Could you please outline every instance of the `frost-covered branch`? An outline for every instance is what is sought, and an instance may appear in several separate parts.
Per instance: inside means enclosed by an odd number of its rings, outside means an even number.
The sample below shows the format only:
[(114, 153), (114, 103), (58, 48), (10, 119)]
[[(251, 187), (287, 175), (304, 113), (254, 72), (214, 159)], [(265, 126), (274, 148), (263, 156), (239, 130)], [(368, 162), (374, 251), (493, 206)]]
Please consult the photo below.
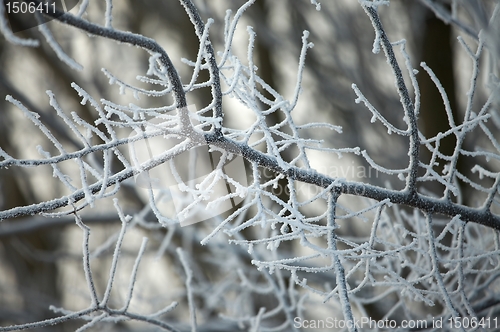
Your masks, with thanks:
[[(79, 264), (87, 309), (51, 308), (60, 317), (32, 323), (0, 327), (0, 331), (39, 328), (78, 319), (86, 320), (80, 332), (105, 322), (141, 321), (169, 331), (193, 330), (301, 331), (300, 321), (319, 319), (323, 311), (346, 322), (368, 316), (397, 321), (438, 317), (444, 320), (491, 316), (497, 307), (500, 264), (500, 157), (498, 99), (500, 85), (490, 62), (487, 85), (480, 80), (486, 52), (498, 61), (488, 34), (467, 29), (477, 37), (477, 45), (460, 44), (473, 65), (461, 119), (434, 69), (421, 61), (421, 73), (411, 65), (416, 56), (406, 49), (406, 40), (390, 42), (390, 24), (381, 23), (388, 0), (358, 1), (368, 16), (362, 19), (375, 34), (370, 66), (378, 74), (346, 83), (353, 97), (349, 106), (351, 123), (364, 123), (361, 127), (338, 126), (336, 115), (314, 111), (321, 104), (314, 99), (329, 86), (307, 69), (317, 57), (312, 41), (319, 40), (317, 26), (293, 35), (294, 51), (277, 52), (273, 61), (284, 68), (284, 84), (270, 84), (271, 76), (256, 66), (265, 67), (263, 37), (269, 44), (278, 43), (276, 35), (262, 36), (259, 24), (265, 24), (264, 15), (252, 13), (255, 0), (246, 1), (239, 9), (226, 11), (223, 28), (218, 27), (215, 7), (197, 8), (191, 0), (180, 0), (179, 11), (194, 30), (193, 59), (183, 59), (174, 67), (176, 50), (161, 33), (155, 39), (120, 30), (120, 3), (106, 0), (100, 8), (85, 0), (76, 13), (44, 10), (45, 17), (63, 24), (40, 26), (39, 30), (53, 54), (71, 69), (81, 70), (74, 52), (63, 41), (60, 33), (69, 27), (93, 36), (146, 50), (150, 56), (143, 66), (125, 68), (127, 73), (109, 67), (95, 72), (111, 85), (110, 91), (86, 79), (71, 84), (67, 99), (61, 91), (48, 91), (36, 105), (47, 105), (71, 138), (70, 145), (31, 105), (11, 92), (7, 99), (16, 119), (36, 128), (36, 149), (25, 153), (0, 137), (0, 171), (11, 169), (28, 173), (39, 169), (54, 177), (54, 191), (37, 195), (31, 200), (3, 208), (0, 217), (10, 227), (0, 230), (0, 238), (9, 240), (55, 224), (35, 218), (15, 225), (16, 218), (39, 214), (56, 218), (69, 227), (69, 214), (84, 235)], [(441, 97), (445, 129), (435, 134), (424, 134), (419, 117), (424, 93), (419, 77), (426, 74)], [(134, 300), (143, 298), (142, 275), (150, 281), (156, 297), (166, 292), (170, 305), (148, 314), (135, 313)], [(305, 1), (307, 8), (292, 2), (272, 9), (286, 12), (306, 26), (309, 11), (322, 9), (317, 1)], [(104, 232), (95, 223), (87, 223), (83, 211), (94, 209), (122, 224), (110, 233)], [(3, 16), (4, 4), (0, 0), (0, 31), (11, 44), (36, 47), (36, 41), (15, 37)], [(346, 33), (338, 47), (328, 51), (348, 62), (356, 58), (346, 43), (359, 37)], [(449, 15), (435, 2), (427, 2), (442, 18), (465, 29), (452, 10)], [(148, 254), (154, 250), (157, 261), (166, 261), (165, 271), (152, 267)], [(133, 215), (124, 213), (117, 199), (134, 203)], [(243, 16), (256, 16), (253, 26), (240, 30)], [(89, 112), (84, 114), (66, 99), (78, 100)], [(104, 273), (97, 273), (98, 263), (110, 254)], [(124, 75), (138, 68), (141, 72), (134, 81)], [(357, 170), (357, 175), (337, 172), (341, 167)], [(33, 250), (32, 256), (47, 259), (44, 250)], [(132, 258), (125, 273), (120, 270), (129, 253)], [(496, 9), (486, 30), (494, 31)], [(141, 240), (129, 241), (128, 237), (139, 230)], [(367, 330), (351, 324), (345, 327), (348, 331)], [(448, 140), (454, 141), (452, 151), (443, 149)], [(300, 104), (304, 94), (311, 94), (307, 105)], [(30, 253), (30, 247), (17, 243), (15, 247)], [(198, 91), (207, 91), (206, 99), (197, 96)], [(171, 313), (176, 306), (187, 314)], [(313, 83), (318, 85), (318, 91), (310, 92)], [(326, 24), (334, 24), (326, 12)], [(386, 90), (388, 81), (397, 87)], [(189, 39), (184, 29), (179, 36)], [(159, 274), (144, 273), (145, 268)], [(203, 17), (210, 12), (215, 19)]]

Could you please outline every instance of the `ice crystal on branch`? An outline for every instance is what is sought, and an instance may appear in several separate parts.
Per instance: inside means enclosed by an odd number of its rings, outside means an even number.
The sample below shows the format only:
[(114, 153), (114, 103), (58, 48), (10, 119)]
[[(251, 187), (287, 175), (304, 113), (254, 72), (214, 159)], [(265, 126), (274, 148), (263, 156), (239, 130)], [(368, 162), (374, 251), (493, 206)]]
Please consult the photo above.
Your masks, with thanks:
[[(499, 7), (463, 7), (455, 0), (449, 9), (438, 1), (421, 1), (439, 17), (465, 31), (474, 40), (457, 39), (472, 69), (462, 109), (455, 105), (435, 69), (422, 61), (419, 67), (407, 39), (392, 40), (392, 30), (385, 26), (388, 1), (358, 1), (372, 35), (370, 61), (379, 72), (365, 82), (361, 79), (349, 82), (349, 117), (315, 116), (321, 102), (312, 101), (304, 108), (300, 99), (310, 96), (310, 77), (314, 71), (319, 96), (329, 99), (329, 83), (313, 61), (308, 72), (309, 57), (317, 57), (313, 43), (321, 45), (315, 25), (292, 36), (299, 47), (278, 59), (286, 63), (287, 88), (279, 87), (264, 69), (263, 33), (258, 25), (243, 27), (245, 18), (260, 2), (249, 0), (235, 11), (227, 10), (222, 27), (222, 17), (203, 18), (210, 10), (196, 7), (191, 0), (179, 0), (191, 32), (182, 30), (181, 37), (197, 41), (190, 55), (177, 55), (171, 44), (126, 30), (120, 16), (125, 9), (109, 0), (100, 8), (85, 0), (74, 12), (42, 12), (62, 24), (39, 26), (47, 46), (71, 70), (81, 70), (82, 77), (69, 85), (73, 89), (47, 90), (43, 106), (29, 89), (11, 92), (5, 100), (37, 130), (35, 149), (26, 154), (7, 143), (0, 148), (0, 171), (14, 169), (29, 173), (40, 169), (55, 178), (55, 192), (37, 193), (35, 201), (2, 208), (0, 219), (9, 225), (18, 223), (9, 219), (32, 216), (11, 232), (29, 232), (34, 222), (49, 226), (48, 216), (75, 226), (83, 234), (81, 279), (86, 302), (79, 309), (51, 308), (59, 317), (0, 327), (0, 331), (40, 328), (79, 319), (85, 321), (79, 332), (106, 322), (138, 321), (168, 330), (216, 330), (288, 331), (306, 328), (298, 322), (320, 320), (323, 312), (347, 322), (366, 317), (390, 321), (418, 320), (432, 325), (430, 317), (470, 321), (492, 316), (498, 310), (500, 158), (498, 100), (500, 85), (493, 66), (499, 55), (496, 38)], [(138, 68), (115, 66), (112, 60), (93, 74), (93, 85), (84, 78), (85, 62), (61, 40), (68, 27), (98, 38), (99, 47), (114, 42), (138, 47), (145, 53), (134, 80), (127, 76)], [(424, 91), (420, 78), (425, 75), (440, 95), (445, 122), (443, 131), (429, 134), (422, 122)], [(154, 294), (142, 294), (148, 283), (156, 287), (156, 276), (145, 273), (151, 252), (155, 258), (166, 258), (168, 276), (161, 280)], [(8, 42), (21, 46), (38, 46), (38, 40), (15, 37), (3, 15), (4, 3), (0, 0), (0, 30)], [(86, 213), (94, 210), (118, 222), (122, 226), (92, 242), (101, 219)], [(336, 5), (310, 1), (317, 17), (329, 17)], [(99, 280), (96, 264), (109, 252), (109, 274)], [(149, 313), (134, 306), (148, 295), (153, 297)], [(465, 9), (479, 22), (477, 31), (462, 19)], [(389, 140), (395, 143), (375, 152), (370, 141)], [(331, 51), (333, 59), (348, 49), (345, 41)], [(134, 243), (133, 232), (147, 233), (149, 237)], [(337, 168), (346, 159), (352, 169), (340, 173)], [(485, 85), (479, 75), (483, 67), (490, 74)], [(298, 4), (285, 5), (300, 18)], [(359, 327), (348, 323), (347, 330), (356, 331)], [(128, 212), (121, 205), (132, 201)], [(99, 86), (102, 78), (111, 88)], [(362, 127), (350, 126), (363, 119)], [(127, 273), (120, 265), (129, 262)], [(493, 60), (485, 64), (485, 53)]]

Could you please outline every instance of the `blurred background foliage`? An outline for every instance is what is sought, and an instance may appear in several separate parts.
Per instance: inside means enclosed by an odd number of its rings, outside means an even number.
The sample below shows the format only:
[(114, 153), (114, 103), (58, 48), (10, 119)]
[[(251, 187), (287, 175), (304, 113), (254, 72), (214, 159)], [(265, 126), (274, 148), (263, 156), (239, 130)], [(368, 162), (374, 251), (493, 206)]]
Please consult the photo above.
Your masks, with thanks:
[[(325, 122), (343, 126), (343, 134), (311, 131), (305, 136), (326, 141), (326, 145), (338, 148), (359, 146), (366, 150), (379, 164), (393, 168), (406, 168), (407, 142), (400, 137), (388, 135), (380, 123), (370, 124), (371, 115), (360, 105), (354, 103), (355, 96), (350, 84), (355, 83), (370, 101), (396, 126), (404, 127), (401, 108), (391, 75), (382, 54), (375, 55), (371, 52), (374, 34), (369, 21), (356, 0), (322, 1), (320, 12), (306, 0), (290, 0), (282, 1), (258, 0), (245, 13), (236, 35), (234, 51), (245, 59), (248, 40), (246, 25), (253, 26), (257, 35), (254, 58), (260, 77), (286, 97), (293, 94), (302, 30), (309, 30), (315, 47), (308, 52), (301, 97), (295, 115), (296, 123)], [(82, 106), (70, 83), (75, 82), (96, 98), (144, 103), (150, 106), (161, 106), (169, 102), (166, 97), (136, 101), (129, 96), (120, 95), (116, 86), (110, 86), (100, 69), (104, 67), (124, 81), (134, 81), (136, 76), (145, 74), (148, 65), (147, 54), (141, 50), (95, 37), (89, 38), (81, 32), (50, 21), (49, 26), (65, 51), (85, 67), (82, 72), (75, 71), (61, 63), (52, 50), (43, 43), (37, 49), (10, 45), (1, 37), (0, 46), (0, 146), (11, 155), (26, 158), (37, 158), (36, 145), (41, 144), (50, 151), (50, 146), (42, 144), (44, 138), (20, 113), (4, 100), (4, 95), (12, 95), (31, 110), (41, 115), (41, 119), (64, 145), (75, 149), (80, 146), (49, 105), (45, 90), (53, 90), (64, 110), (74, 111), (89, 122), (96, 118), (95, 111), (88, 105)], [(73, 298), (78, 295), (74, 274), (81, 270), (80, 235), (71, 218), (56, 220), (40, 217), (18, 219), (0, 223), (0, 326), (43, 320), (54, 316), (48, 306), (79, 307)], [(392, 1), (390, 7), (381, 12), (382, 21), (392, 41), (405, 38), (413, 67), (424, 61), (433, 69), (445, 88), (456, 117), (460, 117), (465, 105), (465, 95), (470, 67), (455, 38), (460, 31), (444, 23), (418, 1)], [(181, 62), (180, 58), (195, 59), (199, 45), (191, 23), (180, 4), (173, 0), (123, 0), (114, 2), (114, 27), (156, 39), (170, 55), (182, 78), (189, 79), (191, 69)], [(66, 191), (52, 176), (50, 167), (33, 170), (27, 169), (1, 169), (0, 174), (0, 209), (4, 210), (58, 197)], [(449, 128), (441, 97), (435, 86), (422, 69), (418, 76), (422, 97), (419, 124), (428, 138)], [(222, 49), (225, 9), (237, 10), (244, 2), (240, 0), (196, 0), (196, 4), (204, 20), (210, 17), (215, 19), (210, 35), (216, 51)], [(106, 202), (98, 204), (83, 220), (91, 224), (96, 237), (94, 247), (106, 241), (119, 227), (119, 221)], [(118, 196), (122, 207), (129, 213), (139, 212), (148, 203), (132, 184), (125, 184)], [(311, 154), (313, 166), (328, 171), (330, 165), (367, 165), (363, 159), (354, 157), (339, 161), (337, 157)], [(199, 247), (193, 228), (175, 232), (174, 242), (195, 248)], [(390, 181), (393, 188), (401, 188), (405, 183), (383, 176), (360, 179), (347, 174), (327, 174), (383, 185)], [(201, 89), (189, 96), (188, 102), (200, 108), (211, 103), (210, 89)], [(101, 24), (105, 1), (94, 1), (89, 8), (88, 20)], [(102, 262), (96, 262), (95, 269), (105, 284), (111, 250), (104, 250)], [(165, 231), (143, 229), (152, 240), (149, 250), (153, 253), (161, 244)], [(461, 19), (479, 30), (482, 22), (463, 9)], [(246, 119), (227, 113), (226, 126), (238, 128)], [(39, 31), (34, 28), (17, 33), (20, 37), (42, 39)], [(74, 322), (43, 329), (47, 331), (75, 330)], [(222, 271), (211, 271), (210, 262), (205, 262), (206, 271), (197, 271), (210, 279)], [(167, 250), (161, 268), (169, 270), (174, 254)], [(349, 224), (339, 232), (354, 236), (362, 231)], [(451, 138), (442, 148), (445, 154), (451, 155), (455, 144)], [(267, 118), (269, 124), (281, 122), (280, 113), (276, 112)], [(165, 286), (175, 285), (173, 272), (151, 272), (170, 276)], [(20, 31), (27, 22), (11, 20), (11, 25)], [(133, 329), (133, 325), (108, 327), (123, 331)], [(382, 316), (376, 311), (384, 308), (367, 308), (373, 317)], [(237, 107), (233, 100), (225, 100), (224, 108)], [(467, 160), (460, 159), (460, 168), (466, 174)], [(190, 258), (203, 260), (206, 256), (193, 254)], [(442, 192), (442, 188), (428, 187), (428, 191)], [(200, 80), (207, 80), (207, 71), (201, 73)], [(486, 95), (479, 89), (479, 100)], [(182, 282), (182, 272), (176, 276)]]

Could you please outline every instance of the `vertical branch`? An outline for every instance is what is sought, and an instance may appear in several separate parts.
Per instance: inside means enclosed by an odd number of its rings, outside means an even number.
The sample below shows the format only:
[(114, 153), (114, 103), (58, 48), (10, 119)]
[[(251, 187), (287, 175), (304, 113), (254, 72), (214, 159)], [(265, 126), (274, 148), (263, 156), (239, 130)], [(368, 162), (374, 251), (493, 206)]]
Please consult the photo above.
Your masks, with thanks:
[(255, 99), (256, 92), (255, 75), (256, 68), (254, 64), (253, 58), (255, 45), (255, 40), (256, 34), (251, 26), (247, 26), (247, 32), (249, 36), (248, 49), (247, 55), (249, 74), (249, 82), (250, 95), (252, 99)]
[(188, 300), (190, 311), (191, 324), (192, 328), (192, 332), (197, 332), (196, 315), (196, 309), (193, 297), (192, 286), (191, 287), (192, 277), (192, 271), (189, 266), (184, 252), (181, 248), (177, 248), (177, 253), (184, 269), (186, 274), (186, 288), (188, 295)]
[(113, 7), (112, 0), (106, 0), (106, 4), (105, 19), (105, 27), (108, 28), (112, 28), (112, 9)]
[(116, 270), (119, 258), (121, 254), (121, 249), (123, 241), (127, 227), (128, 222), (131, 218), (128, 216), (124, 216), (122, 211), (118, 203), (117, 198), (113, 199), (114, 204), (119, 216), (122, 223), (122, 226), (116, 243), (109, 275), (108, 283), (101, 305), (106, 306), (108, 301), (111, 294), (111, 290), (115, 279)]
[[(470, 87), (467, 93), (467, 104), (463, 121), (464, 123), (471, 120), (472, 109), (473, 107), (473, 102), (477, 86), (477, 81), (479, 73), (479, 60), (483, 49), (484, 43), (483, 39), (480, 38), (476, 53), (474, 54), (465, 43), (462, 38), (458, 38), (459, 41), (465, 49), (473, 63), (473, 69), (470, 81)], [(460, 152), (464, 144), (466, 133), (470, 130), (470, 126), (464, 126), (457, 135), (457, 140), (450, 164), (448, 179), (448, 183), (452, 184), (457, 172)], [(451, 199), (450, 192), (447, 185), (444, 195), (449, 201)]]
[(461, 221), (459, 226), (457, 239), (458, 247), (458, 288), (462, 298), (462, 301), (468, 313), (471, 317), (475, 317), (477, 320), (477, 316), (473, 308), (470, 303), (464, 288), (465, 288), (466, 282), (464, 272), (464, 258), (466, 257), (464, 254), (464, 246), (465, 242), (464, 237), (465, 229), (467, 224), (463, 221)]
[(453, 318), (458, 318), (461, 316), (454, 306), (447, 289), (439, 268), (439, 260), (437, 251), (436, 246), (436, 240), (432, 226), (432, 214), (428, 213), (426, 217), (427, 234), (428, 238), (429, 246), (429, 254), (431, 259), (432, 269), (433, 274), (442, 295), (445, 303)]
[[(340, 191), (334, 188), (330, 192), (328, 198), (328, 217), (327, 224), (329, 229), (328, 240), (328, 249), (332, 254), (332, 263), (334, 267), (336, 277), (336, 281), (338, 289), (338, 293), (344, 317), (347, 322), (354, 322), (351, 305), (350, 304), (348, 295), (347, 282), (345, 276), (345, 271), (339, 256), (337, 246), (337, 237), (334, 230), (337, 228), (335, 215), (336, 211), (337, 200), (340, 195)], [(357, 331), (355, 324), (348, 324), (349, 331)]]
[(225, 42), (224, 53), (222, 54), (220, 63), (219, 67), (221, 67), (225, 64), (230, 53), (232, 43), (236, 27), (241, 17), (246, 9), (255, 3), (256, 0), (249, 0), (239, 8), (230, 24), (229, 25), (231, 11), (227, 11), (225, 19), (225, 29), (224, 38)]
[(299, 61), (297, 73), (297, 78), (294, 94), (293, 100), (289, 108), (290, 112), (296, 107), (301, 90), (302, 84), (303, 74), (305, 66), (306, 52), (307, 54), (308, 49), (313, 48), (314, 44), (309, 42), (308, 43), (309, 31), (305, 30), (304, 29), (302, 39), (302, 46), (299, 58)]
[[(214, 128), (216, 135), (221, 136), (222, 134), (221, 128), (224, 114), (222, 108), (222, 94), (220, 82), (219, 68), (216, 61), (214, 50), (209, 38), (204, 42), (206, 54), (205, 58), (209, 65), (209, 69), (211, 84), (212, 96), (215, 102), (214, 117), (218, 120), (215, 128)], [(196, 34), (201, 42), (205, 28), (204, 24), (197, 9), (191, 1), (192, 0), (179, 0), (184, 7), (193, 25), (194, 25)]]
[(127, 312), (128, 309), (132, 298), (134, 287), (135, 284), (137, 279), (137, 274), (140, 262), (142, 258), (145, 251), (148, 240), (148, 238), (144, 237), (139, 251), (136, 258), (132, 271), (130, 279), (129, 286), (128, 290), (129, 290), (125, 304), (121, 311), (126, 312)]
[(84, 224), (80, 217), (75, 211), (75, 220), (77, 225), (82, 229), (84, 233), (83, 240), (83, 249), (82, 247), (83, 255), (83, 263), (85, 276), (90, 291), (91, 301), (91, 307), (96, 307), (99, 303), (96, 290), (94, 283), (91, 269), (90, 264), (89, 238), (90, 234), (90, 228)]
[(416, 185), (419, 161), (420, 140), (419, 136), (417, 120), (412, 102), (400, 68), (394, 53), (393, 47), (389, 39), (384, 30), (376, 9), (376, 8), (364, 4), (363, 7), (370, 19), (375, 30), (377, 39), (374, 43), (381, 43), (383, 49), (386, 57), (392, 69), (396, 81), (396, 85), (405, 114), (405, 119), (409, 125), (410, 139), (410, 146), (409, 153), (410, 161), (409, 165), (410, 171), (407, 178), (405, 190), (409, 192), (413, 196), (417, 194)]

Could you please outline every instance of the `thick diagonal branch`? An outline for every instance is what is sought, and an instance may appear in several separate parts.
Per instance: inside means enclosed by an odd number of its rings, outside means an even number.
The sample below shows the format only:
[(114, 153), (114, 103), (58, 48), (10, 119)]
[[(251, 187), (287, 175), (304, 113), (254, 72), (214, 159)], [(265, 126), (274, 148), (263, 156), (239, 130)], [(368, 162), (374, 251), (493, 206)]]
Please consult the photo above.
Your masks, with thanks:
[[(462, 220), (473, 222), (489, 227), (500, 230), (500, 217), (491, 213), (486, 207), (478, 209), (456, 204), (446, 200), (440, 200), (418, 194), (416, 190), (416, 174), (418, 165), (419, 141), (416, 119), (412, 103), (400, 69), (398, 65), (390, 42), (385, 34), (375, 9), (371, 7), (365, 7), (376, 30), (380, 35), (382, 45), (396, 78), (396, 83), (410, 127), (410, 172), (405, 190), (397, 191), (357, 182), (351, 182), (329, 177), (313, 171), (303, 169), (293, 166), (284, 169), (275, 157), (253, 149), (247, 145), (227, 138), (216, 132), (205, 134), (205, 142), (241, 156), (250, 161), (284, 175), (292, 179), (326, 188), (335, 182), (340, 193), (366, 197), (379, 201), (389, 199), (391, 203), (407, 205), (427, 213), (436, 213), (452, 217), (459, 215)], [(130, 33), (117, 31), (89, 23), (70, 14), (63, 14), (59, 12), (51, 15), (59, 21), (96, 35), (141, 47), (151, 52), (161, 54), (160, 62), (166, 67), (170, 79), (174, 87), (174, 93), (178, 106), (186, 105), (186, 100), (180, 79), (165, 50), (152, 39)], [(48, 212), (86, 198), (82, 188), (71, 195), (50, 201), (28, 206), (20, 207), (0, 212), (0, 220), (44, 212)], [(136, 169), (127, 169), (108, 178), (106, 182), (99, 181), (87, 188), (93, 194), (99, 192), (103, 186), (108, 187), (119, 183), (135, 175)], [(178, 147), (172, 153), (146, 164), (144, 169), (150, 169), (184, 151), (197, 145), (192, 142)]]

